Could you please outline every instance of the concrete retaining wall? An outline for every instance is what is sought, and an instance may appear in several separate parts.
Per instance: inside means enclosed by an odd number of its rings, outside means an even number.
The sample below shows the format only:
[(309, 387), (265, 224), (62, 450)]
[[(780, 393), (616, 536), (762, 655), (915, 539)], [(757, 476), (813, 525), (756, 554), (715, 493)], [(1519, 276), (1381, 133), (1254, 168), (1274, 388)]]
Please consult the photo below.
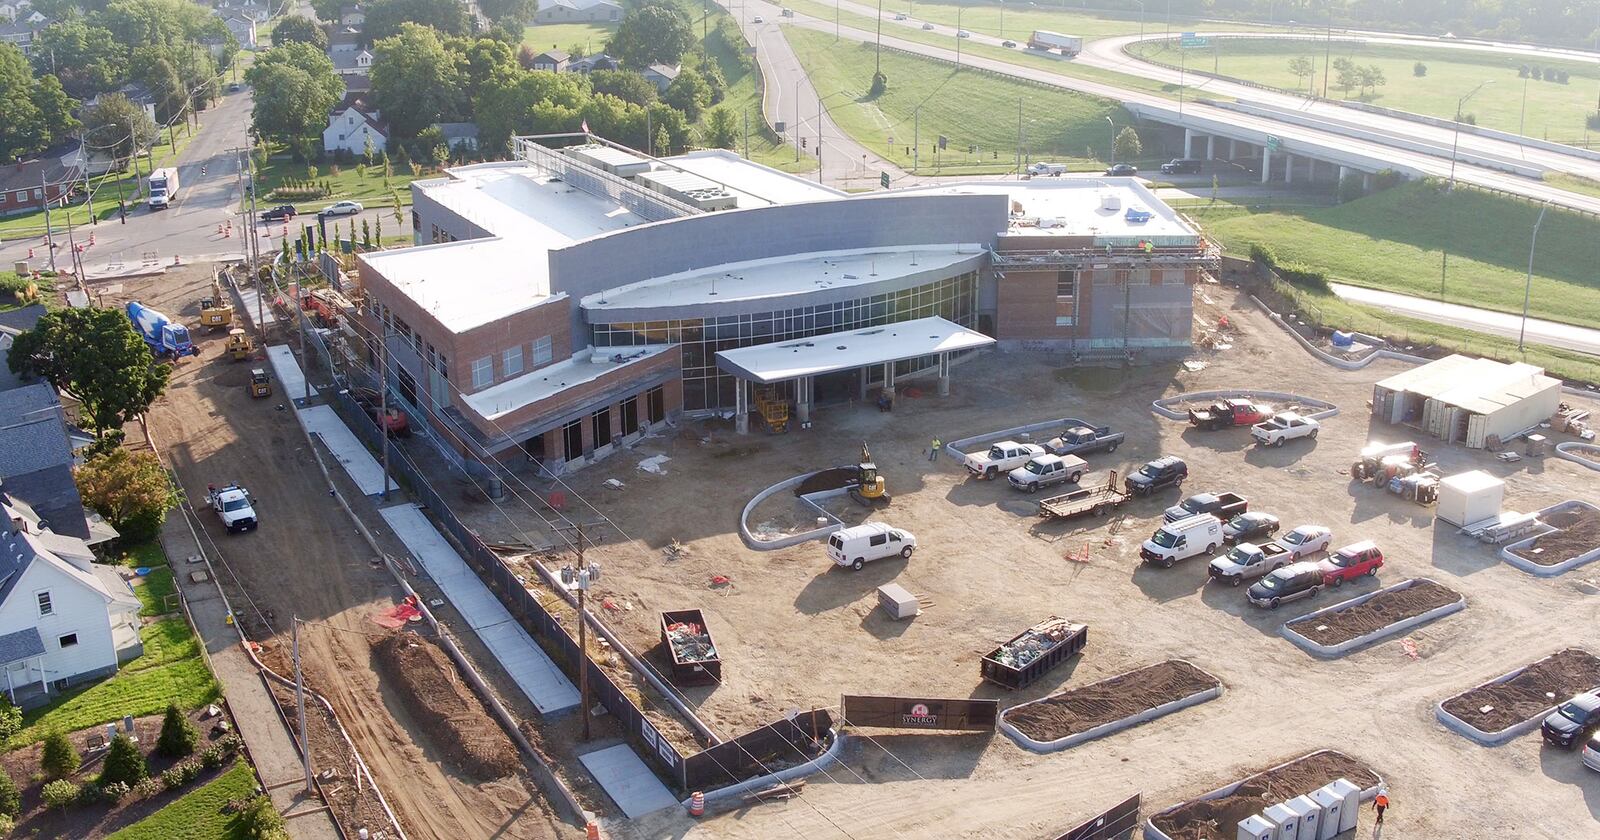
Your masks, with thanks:
[(1593, 455), (1600, 456), (1600, 445), (1576, 442), (1564, 442), (1556, 445), (1555, 449), (1558, 456), (1594, 470), (1600, 471), (1600, 459), (1588, 456)]
[[(1233, 794), (1248, 778), (1240, 780), (1165, 809), (1155, 814), (1145, 822), (1143, 835), (1146, 840), (1172, 840), (1172, 838), (1154, 825), (1154, 817), (1197, 801), (1216, 799)], [(1375, 797), (1379, 789), (1385, 785), (1380, 775), (1378, 784), (1361, 790), (1359, 796), (1362, 801)], [(1294, 762), (1330, 750), (1318, 750), (1261, 772), (1271, 772)]]
[[(816, 473), (812, 472), (796, 476), (769, 487), (757, 494), (744, 507), (739, 518), (739, 530), (741, 538), (750, 549), (760, 551), (771, 551), (822, 538), (845, 527), (843, 522), (807, 497), (800, 497), (824, 516), (832, 520), (831, 524), (798, 534), (767, 540), (756, 537), (749, 529), (748, 518), (755, 507), (768, 498), (780, 492), (789, 491)], [(808, 494), (813, 497), (823, 498), (830, 497), (844, 491), (829, 491), (821, 493)]]
[[(1547, 526), (1540, 533), (1501, 548), (1500, 555), (1506, 562), (1523, 571), (1541, 577), (1554, 577), (1600, 558), (1600, 545), (1594, 549), (1558, 564), (1546, 566), (1535, 563), (1513, 553), (1513, 549), (1529, 546), (1537, 539), (1554, 532), (1559, 529)], [(1542, 509), (1535, 514), (1542, 520), (1546, 515), (1581, 508), (1600, 514), (1600, 509), (1590, 503), (1578, 500), (1568, 500)]]
[[(1438, 607), (1393, 623), (1367, 634), (1333, 645), (1322, 645), (1291, 629), (1287, 621), (1280, 629), (1280, 634), (1299, 647), (1316, 656), (1323, 658), (1335, 658), (1378, 641), (1398, 634), (1436, 619), (1463, 610), (1466, 605), (1465, 596), (1460, 596), (1456, 602)], [(1423, 581), (1434, 582), (1426, 577), (1408, 580), (1317, 610), (1294, 622), (1312, 619), (1356, 606), (1384, 593), (1407, 589)]]
[[(845, 735), (835, 730), (829, 730), (833, 741), (824, 753), (803, 764), (750, 779), (728, 786), (703, 793), (707, 803), (715, 802), (737, 797), (772, 786), (789, 782), (824, 771), (827, 766), (836, 763), (844, 748)], [(681, 803), (686, 809), (689, 805), (690, 799), (685, 799)]]
[[(1448, 728), (1484, 746), (1499, 746), (1538, 727), (1544, 718), (1555, 709), (1557, 704), (1552, 704), (1532, 717), (1497, 732), (1485, 732), (1467, 723), (1445, 709), (1443, 704), (1462, 695), (1458, 694), (1435, 704), (1436, 718)], [(1554, 657), (1554, 653), (1473, 688), (1499, 684), (1514, 678), (1535, 665)], [(1560, 703), (1568, 698), (1559, 698)]]
[(1191, 392), (1156, 400), (1151, 403), (1152, 411), (1168, 419), (1183, 421), (1188, 419), (1187, 413), (1169, 407), (1187, 402), (1203, 402), (1217, 399), (1238, 398), (1260, 399), (1282, 403), (1293, 403), (1317, 408), (1315, 412), (1303, 415), (1314, 419), (1321, 420), (1335, 416), (1339, 413), (1339, 408), (1330, 402), (1291, 393), (1245, 389)]
[[(1062, 750), (1124, 730), (1221, 696), (1225, 689), (1220, 685), (1121, 719), (1051, 741), (1038, 741), (1027, 736), (1001, 716), (999, 723), (999, 729), (1022, 747), (1038, 753), (1050, 753)], [(1008, 708), (1007, 713), (1014, 709), (1043, 702), (1049, 698)]]
[(1075, 418), (1063, 418), (1054, 420), (1031, 424), (965, 438), (944, 444), (944, 452), (953, 454), (955, 458), (963, 460), (973, 444), (987, 444), (997, 441), (1015, 438), (1024, 434), (1032, 436), (1045, 431), (1055, 432), (1074, 426), (1097, 427), (1095, 423)]

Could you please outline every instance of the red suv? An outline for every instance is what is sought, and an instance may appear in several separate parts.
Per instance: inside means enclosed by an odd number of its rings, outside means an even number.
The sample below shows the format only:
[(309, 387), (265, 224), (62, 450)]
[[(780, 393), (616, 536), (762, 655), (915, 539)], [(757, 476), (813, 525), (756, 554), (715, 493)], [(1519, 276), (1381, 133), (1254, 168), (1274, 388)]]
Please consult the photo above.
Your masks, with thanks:
[(1347, 580), (1352, 580), (1362, 575), (1376, 576), (1378, 570), (1383, 564), (1383, 555), (1373, 541), (1366, 540), (1343, 547), (1319, 562), (1318, 566), (1323, 573), (1325, 585), (1338, 586)]

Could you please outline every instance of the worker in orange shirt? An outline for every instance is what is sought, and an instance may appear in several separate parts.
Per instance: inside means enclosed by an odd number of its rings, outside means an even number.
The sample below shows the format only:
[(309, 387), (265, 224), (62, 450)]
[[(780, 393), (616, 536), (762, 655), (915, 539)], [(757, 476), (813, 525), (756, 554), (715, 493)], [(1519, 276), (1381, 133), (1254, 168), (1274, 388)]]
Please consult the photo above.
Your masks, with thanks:
[(1374, 800), (1374, 806), (1377, 815), (1375, 825), (1380, 826), (1383, 824), (1384, 814), (1390, 803), (1386, 793), (1386, 789), (1379, 791)]

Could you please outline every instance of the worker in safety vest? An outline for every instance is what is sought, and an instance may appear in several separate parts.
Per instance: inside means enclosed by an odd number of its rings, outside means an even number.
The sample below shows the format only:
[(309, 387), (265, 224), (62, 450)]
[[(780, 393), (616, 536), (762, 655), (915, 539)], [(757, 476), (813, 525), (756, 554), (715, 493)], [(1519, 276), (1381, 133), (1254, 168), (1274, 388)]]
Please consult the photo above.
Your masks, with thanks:
[(1374, 800), (1374, 806), (1377, 815), (1375, 825), (1381, 826), (1383, 824), (1384, 814), (1390, 803), (1386, 793), (1386, 789), (1382, 789), (1377, 795)]
[(936, 437), (932, 439), (929, 452), (930, 452), (929, 461), (936, 461), (939, 456), (942, 445), (943, 445), (941, 440)]

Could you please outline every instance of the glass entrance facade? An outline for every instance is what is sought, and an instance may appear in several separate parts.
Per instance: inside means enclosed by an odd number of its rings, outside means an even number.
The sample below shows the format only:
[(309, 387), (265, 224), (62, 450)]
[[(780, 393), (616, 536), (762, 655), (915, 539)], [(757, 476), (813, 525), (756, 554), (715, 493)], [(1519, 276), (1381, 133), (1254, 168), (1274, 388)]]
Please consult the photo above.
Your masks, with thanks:
[[(682, 345), (683, 410), (691, 412), (734, 408), (736, 378), (717, 369), (716, 352), (936, 316), (970, 328), (976, 324), (978, 273), (970, 272), (904, 290), (839, 302), (755, 314), (643, 322), (593, 323), (604, 311), (590, 311), (592, 344), (597, 348), (623, 347), (676, 343)], [(902, 372), (897, 366), (897, 376), (907, 375), (926, 365), (909, 366)]]

